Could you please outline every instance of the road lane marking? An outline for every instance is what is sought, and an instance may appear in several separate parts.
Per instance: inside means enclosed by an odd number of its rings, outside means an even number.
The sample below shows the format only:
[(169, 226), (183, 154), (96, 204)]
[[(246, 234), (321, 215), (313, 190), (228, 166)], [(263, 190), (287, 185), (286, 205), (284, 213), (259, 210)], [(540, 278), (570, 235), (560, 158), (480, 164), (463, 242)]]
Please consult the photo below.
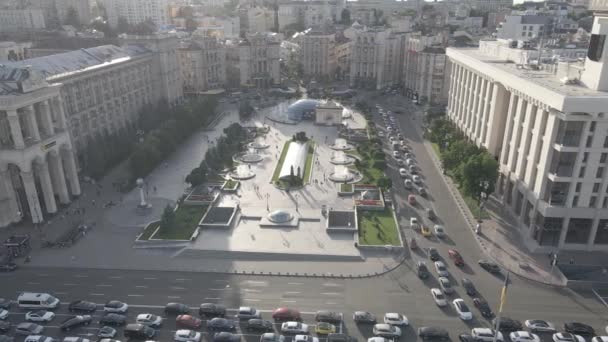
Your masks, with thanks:
[(261, 300), (259, 299), (245, 298), (242, 300), (247, 301), (259, 302)]
[[(126, 296), (131, 297), (143, 297), (143, 295), (137, 294), (129, 294)], [(130, 306), (132, 306), (131, 304)]]
[(244, 288), (246, 289), (241, 289), (245, 292), (254, 293), (258, 293), (262, 292), (261, 290), (253, 289), (248, 289)]
[(338, 303), (332, 302), (325, 302), (325, 304), (330, 305), (335, 305)]
[(151, 277), (146, 277), (142, 279), (146, 280), (156, 280), (159, 278)]
[(321, 295), (334, 296), (338, 296), (342, 295), (340, 293), (332, 292), (325, 292), (320, 294), (323, 294)]
[(108, 278), (113, 279), (121, 279), (124, 277), (120, 276), (111, 276)]
[(210, 297), (206, 297), (205, 300), (219, 300), (222, 298)]
[(111, 287), (114, 285), (108, 284), (98, 284), (95, 286), (100, 287)]
[(184, 290), (187, 288), (182, 287), (174, 286), (169, 287), (173, 290)]
[(137, 285), (134, 287), (139, 288), (148, 288), (148, 286), (141, 285)]
[(69, 283), (65, 283), (62, 285), (67, 286), (77, 286), (80, 284)]
[(73, 277), (80, 278), (88, 278), (88, 275), (76, 275)]
[(40, 283), (38, 282), (29, 282), (26, 284), (33, 285), (40, 285)]
[(223, 291), (227, 289), (225, 288), (209, 288), (209, 290), (214, 291)]
[(296, 291), (288, 291), (290, 292), (285, 292), (285, 294), (299, 294), (302, 292)]
[(289, 282), (288, 285), (303, 285), (303, 283), (295, 282)]
[(91, 296), (104, 296), (104, 294), (96, 293), (90, 293)]
[(174, 299), (178, 299), (182, 297), (178, 296), (166, 296), (169, 298)]
[(331, 287), (341, 287), (342, 285), (335, 283), (325, 283), (321, 285), (324, 285), (322, 286)]
[(296, 301), (294, 300), (282, 300), (282, 302), (289, 303), (296, 303)]
[(188, 281), (192, 279), (184, 278), (178, 278), (173, 280), (178, 281)]

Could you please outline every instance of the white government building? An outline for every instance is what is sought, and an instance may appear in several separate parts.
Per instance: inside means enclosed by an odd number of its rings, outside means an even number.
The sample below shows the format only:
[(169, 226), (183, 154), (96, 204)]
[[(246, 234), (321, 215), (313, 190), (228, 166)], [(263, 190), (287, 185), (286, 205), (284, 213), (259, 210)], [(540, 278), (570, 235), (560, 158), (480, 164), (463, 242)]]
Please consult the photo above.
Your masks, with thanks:
[(529, 249), (537, 251), (572, 250), (608, 250), (608, 44), (604, 44), (608, 30), (605, 16), (596, 13), (588, 55), (584, 64), (564, 62), (550, 65), (520, 64), (519, 59), (505, 58), (517, 54), (507, 41), (482, 41), (479, 48), (447, 48), (447, 54), (451, 63), (448, 117), (475, 143), (485, 148), (499, 160), (500, 174), (496, 191), (507, 209), (518, 219), (518, 229)]

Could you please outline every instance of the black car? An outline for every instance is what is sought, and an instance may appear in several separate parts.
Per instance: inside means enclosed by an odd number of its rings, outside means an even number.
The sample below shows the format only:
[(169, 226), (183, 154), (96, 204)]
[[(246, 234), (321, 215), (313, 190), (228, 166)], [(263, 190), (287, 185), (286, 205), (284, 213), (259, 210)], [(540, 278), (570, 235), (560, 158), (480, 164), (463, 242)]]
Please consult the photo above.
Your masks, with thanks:
[(346, 334), (338, 333), (331, 333), (327, 335), (327, 342), (357, 342), (356, 338), (353, 337)]
[(334, 324), (338, 324), (342, 322), (342, 318), (340, 314), (341, 313), (324, 310), (320, 311), (317, 311), (316, 315), (315, 316), (315, 320), (318, 322), (325, 322)]
[(97, 310), (97, 304), (90, 302), (82, 300), (76, 300), (78, 301), (71, 302), (68, 307), (69, 312), (84, 312), (91, 313)]
[(589, 326), (589, 325), (577, 322), (569, 322), (564, 324), (564, 329), (566, 332), (574, 334), (587, 336), (591, 336), (595, 335), (595, 333), (593, 327)]
[(474, 298), (473, 300), (474, 304), (478, 309), (483, 317), (490, 318), (492, 318), (494, 314), (493, 313), (488, 303), (484, 299), (480, 298)]
[(501, 272), (500, 267), (495, 263), (487, 260), (483, 260), (483, 259), (478, 261), (479, 266), (491, 273), (499, 273)]
[(226, 312), (226, 307), (222, 305), (211, 303), (204, 303), (200, 305), (199, 310), (199, 316), (216, 317), (224, 317)]
[(376, 316), (368, 312), (364, 311), (358, 311), (353, 314), (353, 320), (357, 323), (359, 323), (376, 324), (377, 320)]
[(214, 318), (212, 319), (207, 321), (207, 327), (209, 330), (218, 331), (233, 331), (236, 329), (236, 325), (233, 321), (223, 318)]
[(448, 331), (442, 328), (438, 327), (421, 327), (419, 328), (418, 329), (418, 336), (423, 340), (440, 340), (444, 341), (449, 339), (449, 335)]
[(60, 329), (64, 331), (68, 331), (72, 329), (76, 328), (82, 325), (88, 325), (91, 323), (92, 319), (90, 315), (77, 315), (79, 316), (74, 316), (65, 320), (60, 326)]
[(429, 248), (428, 249), (428, 253), (430, 260), (435, 261), (439, 261), (440, 259), (441, 258), (439, 253), (436, 248), (432, 247), (431, 247)]
[(164, 310), (165, 314), (179, 315), (180, 314), (188, 314), (189, 312), (189, 308), (187, 305), (179, 303), (167, 303)]
[(274, 331), (274, 327), (272, 322), (266, 320), (260, 319), (250, 319), (247, 321), (246, 328), (247, 330), (252, 331), (270, 332)]
[(239, 342), (242, 338), (238, 335), (233, 334), (228, 332), (218, 332), (213, 335), (213, 342)]
[(429, 272), (427, 267), (425, 263), (421, 261), (418, 261), (416, 265), (416, 272), (419, 278), (424, 279), (428, 278), (429, 274)]
[(477, 292), (476, 289), (472, 281), (467, 278), (463, 278), (462, 281), (462, 286), (464, 287), (465, 291), (468, 295), (473, 296), (478, 293)]
[(0, 272), (11, 272), (17, 269), (18, 267), (18, 265), (14, 263), (6, 263), (0, 265)]
[(492, 325), (497, 329), (496, 330), (509, 332), (516, 331), (520, 331), (524, 328), (521, 322), (510, 318), (508, 317), (501, 317), (500, 320), (500, 325), (496, 328), (496, 324), (497, 322), (495, 317), (492, 321)]
[(100, 318), (100, 322), (99, 320), (100, 325), (122, 325), (126, 324), (127, 317), (124, 315), (113, 313), (108, 313)]
[(3, 309), (10, 309), (11, 305), (12, 305), (12, 301), (9, 299), (4, 298), (0, 298), (0, 308)]
[(460, 334), (459, 337), (459, 341), (462, 342), (478, 342), (478, 340), (474, 337), (472, 335), (466, 334)]
[(11, 326), (11, 323), (7, 321), (1, 320), (0, 321), (0, 332), (6, 333), (10, 330)]

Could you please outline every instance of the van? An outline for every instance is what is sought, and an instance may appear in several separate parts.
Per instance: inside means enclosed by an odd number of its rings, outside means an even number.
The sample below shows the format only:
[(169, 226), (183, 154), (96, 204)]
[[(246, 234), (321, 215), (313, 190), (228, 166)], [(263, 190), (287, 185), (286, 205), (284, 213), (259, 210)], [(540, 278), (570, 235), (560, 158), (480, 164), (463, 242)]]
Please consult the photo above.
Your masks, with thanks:
[(124, 330), (124, 336), (130, 339), (141, 339), (145, 340), (154, 337), (155, 333), (154, 329), (148, 326), (141, 324), (128, 324)]
[(46, 293), (42, 293), (24, 292), (19, 295), (17, 301), (20, 308), (41, 309), (54, 309), (58, 307), (60, 303), (59, 299), (51, 295)]

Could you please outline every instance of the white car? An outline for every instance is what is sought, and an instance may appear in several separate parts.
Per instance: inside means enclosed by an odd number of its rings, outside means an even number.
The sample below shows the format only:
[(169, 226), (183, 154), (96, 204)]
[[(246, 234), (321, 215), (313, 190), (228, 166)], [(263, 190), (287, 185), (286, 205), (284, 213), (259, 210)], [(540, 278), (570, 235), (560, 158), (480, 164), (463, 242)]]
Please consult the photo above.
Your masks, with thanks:
[(25, 319), (26, 321), (35, 322), (48, 322), (52, 320), (55, 316), (55, 313), (50, 311), (40, 310), (38, 311), (31, 311), (26, 313), (25, 315)]
[[(471, 330), (471, 334), (476, 340), (484, 342), (493, 342), (494, 340), (495, 331), (493, 329), (487, 328), (474, 328)], [(499, 330), (496, 337), (497, 341), (504, 341), (502, 333)]]
[(400, 168), (399, 171), (400, 176), (403, 177), (407, 177), (408, 175), (408, 173), (406, 169), (402, 168)]
[(281, 333), (302, 334), (307, 334), (309, 330), (309, 328), (307, 324), (302, 323), (293, 321), (288, 321), (290, 322), (284, 322), (281, 326)]
[(404, 182), (404, 187), (407, 189), (411, 189), (413, 186), (413, 184), (411, 180), (407, 179)]
[(112, 313), (123, 313), (127, 312), (128, 308), (128, 304), (116, 300), (113, 300), (106, 302), (103, 309), (105, 312)]
[(435, 261), (434, 264), (436, 271), (439, 277), (448, 277), (449, 275), (449, 273), (445, 264), (441, 261)]
[(63, 340), (63, 342), (91, 342), (90, 340), (82, 337), (65, 337)]
[(443, 225), (434, 225), (434, 230), (435, 234), (438, 238), (442, 238), (446, 236), (446, 234), (445, 229)]
[(415, 165), (415, 160), (410, 158), (411, 159), (406, 159), (406, 165), (411, 166), (411, 165)]
[(458, 298), (453, 301), (453, 305), (455, 309), (458, 314), (459, 318), (466, 321), (466, 320), (470, 320), (474, 317), (472, 313), (462, 298)]
[(591, 342), (608, 342), (608, 336), (596, 336), (591, 339)]
[(399, 159), (399, 152), (397, 151), (393, 151), (393, 157), (397, 159)]
[(443, 307), (447, 305), (447, 301), (445, 296), (441, 290), (442, 289), (436, 288), (431, 288), (431, 293), (435, 302), (438, 306)]
[(52, 338), (47, 336), (39, 335), (28, 335), (24, 340), (24, 342), (53, 342), (56, 341)]
[(582, 336), (569, 333), (556, 333), (552, 335), (552, 338), (554, 342), (585, 342), (585, 340)]
[(526, 320), (525, 323), (526, 328), (533, 332), (555, 332), (556, 330), (554, 324), (550, 322), (542, 320)]
[(152, 314), (138, 314), (136, 318), (136, 323), (142, 324), (147, 326), (156, 327), (160, 326), (162, 323), (162, 317)]
[(196, 331), (184, 329), (183, 329), (175, 331), (174, 340), (180, 342), (199, 342), (201, 339), (201, 333)]
[(538, 335), (525, 331), (517, 331), (510, 333), (509, 336), (512, 342), (540, 342), (540, 339)]
[(411, 229), (419, 229), (419, 223), (417, 218), (415, 217), (410, 217), (410, 221), (409, 221)]
[(8, 318), (9, 314), (9, 311), (4, 309), (0, 309), (0, 319), (4, 320), (4, 319)]
[(420, 181), (422, 181), (420, 176), (418, 175), (413, 175), (412, 178), (413, 183), (418, 184), (422, 182)]
[(372, 337), (368, 339), (367, 342), (392, 342), (394, 341), (383, 337)]
[(373, 334), (377, 336), (388, 338), (397, 338), (401, 336), (401, 330), (399, 327), (388, 324), (376, 324), (373, 328)]
[(319, 338), (308, 335), (296, 335), (293, 341), (294, 342), (319, 342)]
[(386, 313), (384, 316), (384, 323), (387, 324), (400, 326), (403, 325), (409, 325), (409, 321), (408, 318), (404, 315), (397, 313)]

